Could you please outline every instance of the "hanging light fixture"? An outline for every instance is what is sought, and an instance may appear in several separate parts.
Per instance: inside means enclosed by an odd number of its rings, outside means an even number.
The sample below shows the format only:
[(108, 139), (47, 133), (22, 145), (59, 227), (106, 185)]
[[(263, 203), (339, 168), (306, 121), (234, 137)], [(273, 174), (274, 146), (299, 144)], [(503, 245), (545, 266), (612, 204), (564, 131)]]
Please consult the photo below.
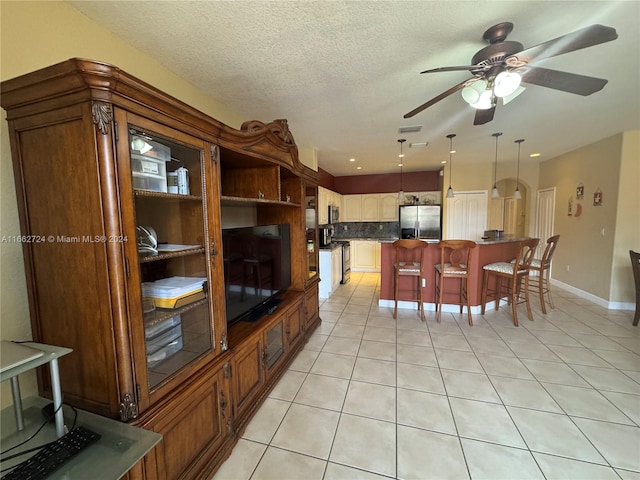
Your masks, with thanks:
[(452, 155), (454, 151), (452, 147), (452, 141), (456, 134), (450, 134), (446, 136), (448, 137), (450, 141), (449, 160), (449, 169), (450, 173), (449, 177), (450, 177), (449, 187), (447, 191), (446, 197), (448, 198), (452, 198), (455, 196), (451, 185), (452, 165)]
[(517, 171), (516, 188), (514, 194), (514, 198), (519, 199), (521, 199), (521, 193), (519, 189), (519, 173), (520, 153), (521, 143), (524, 142), (524, 139), (520, 139), (513, 141), (518, 144), (518, 148), (517, 167)]
[(496, 106), (497, 98), (503, 98), (503, 104), (507, 104), (525, 90), (520, 84), (522, 77), (518, 72), (503, 70), (494, 77), (486, 79), (482, 78), (470, 80), (464, 87), (461, 92), (463, 99), (472, 107), (478, 109), (488, 109)]
[(403, 151), (403, 143), (407, 140), (403, 138), (397, 140), (400, 144), (399, 164), (400, 168), (400, 189), (398, 193), (398, 202), (400, 203), (404, 203), (403, 179), (402, 169), (403, 167), (403, 160), (404, 156)]
[(499, 198), (499, 193), (497, 187), (496, 181), (497, 169), (498, 144), (498, 139), (502, 134), (502, 132), (497, 132), (491, 135), (495, 137), (495, 149), (494, 172), (494, 178), (493, 187), (491, 195), (492, 198)]

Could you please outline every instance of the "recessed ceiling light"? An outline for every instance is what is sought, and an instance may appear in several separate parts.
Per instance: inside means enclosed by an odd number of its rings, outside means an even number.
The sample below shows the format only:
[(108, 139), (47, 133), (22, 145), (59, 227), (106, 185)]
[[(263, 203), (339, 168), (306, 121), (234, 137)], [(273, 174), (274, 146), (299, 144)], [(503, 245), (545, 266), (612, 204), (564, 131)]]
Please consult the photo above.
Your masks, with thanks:
[(361, 166), (357, 166), (356, 169), (359, 170), (363, 168)]
[(536, 152), (537, 153), (532, 153), (529, 155), (532, 159), (533, 158), (541, 156), (541, 154)]
[(349, 161), (351, 162), (355, 162), (355, 158), (350, 158)]
[(456, 150), (450, 150), (449, 153), (451, 154), (455, 154), (456, 152)]
[(446, 160), (443, 160), (439, 163), (444, 164), (448, 163), (447, 162)]
[(422, 125), (415, 125), (413, 126), (404, 126), (399, 128), (398, 131), (400, 133), (413, 133), (421, 131), (422, 127)]
[(399, 163), (398, 166), (399, 167), (403, 167), (403, 163)]

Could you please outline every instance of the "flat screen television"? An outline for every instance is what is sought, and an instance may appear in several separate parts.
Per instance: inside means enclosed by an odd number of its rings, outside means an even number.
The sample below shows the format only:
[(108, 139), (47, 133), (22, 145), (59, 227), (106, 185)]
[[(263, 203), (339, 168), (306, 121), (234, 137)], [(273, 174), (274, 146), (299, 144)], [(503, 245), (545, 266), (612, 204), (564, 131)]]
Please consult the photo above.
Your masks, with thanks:
[(291, 283), (290, 234), (289, 224), (276, 224), (272, 225), (233, 228), (222, 228), (226, 313), (228, 325), (241, 321), (254, 321), (276, 308), (279, 301), (275, 296), (289, 287)]

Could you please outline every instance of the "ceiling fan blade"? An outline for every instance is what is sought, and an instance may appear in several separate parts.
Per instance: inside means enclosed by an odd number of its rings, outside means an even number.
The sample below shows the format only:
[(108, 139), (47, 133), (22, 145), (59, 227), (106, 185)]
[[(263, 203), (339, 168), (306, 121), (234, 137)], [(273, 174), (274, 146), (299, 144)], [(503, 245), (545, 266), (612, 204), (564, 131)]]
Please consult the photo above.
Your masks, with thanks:
[(516, 66), (525, 63), (533, 62), (596, 45), (614, 40), (618, 37), (616, 30), (611, 27), (595, 24), (557, 38), (529, 48), (505, 58), (505, 64)]
[(476, 110), (474, 121), (474, 125), (482, 125), (492, 121), (495, 113), (496, 105), (488, 109), (483, 109), (485, 110), (480, 109)]
[(458, 84), (423, 104), (403, 116), (404, 119), (410, 118), (452, 94), (460, 90), (464, 87), (468, 80), (466, 80)]
[(440, 72), (457, 71), (468, 71), (475, 70), (486, 69), (485, 67), (476, 65), (472, 65), (468, 66), (457, 66), (441, 67), (427, 70), (420, 72), (421, 74), (428, 73)]
[(586, 96), (596, 92), (602, 89), (607, 84), (608, 80), (604, 79), (538, 67), (531, 67), (529, 66), (517, 71), (521, 74), (523, 82), (571, 93)]

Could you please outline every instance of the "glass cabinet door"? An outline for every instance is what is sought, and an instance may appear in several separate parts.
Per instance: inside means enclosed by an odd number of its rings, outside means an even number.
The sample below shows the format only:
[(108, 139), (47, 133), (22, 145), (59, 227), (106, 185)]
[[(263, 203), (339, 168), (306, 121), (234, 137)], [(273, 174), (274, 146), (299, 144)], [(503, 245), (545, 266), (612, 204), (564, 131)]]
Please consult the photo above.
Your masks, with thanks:
[(305, 185), (305, 223), (306, 247), (307, 251), (306, 260), (307, 265), (308, 279), (311, 279), (318, 275), (318, 261), (319, 263), (317, 229), (318, 220), (317, 216), (318, 192), (317, 186)]
[(204, 353), (212, 348), (212, 326), (208, 293), (206, 214), (203, 155), (201, 150), (128, 125), (129, 148), (134, 201), (138, 259), (140, 274), (148, 384), (149, 391)]

